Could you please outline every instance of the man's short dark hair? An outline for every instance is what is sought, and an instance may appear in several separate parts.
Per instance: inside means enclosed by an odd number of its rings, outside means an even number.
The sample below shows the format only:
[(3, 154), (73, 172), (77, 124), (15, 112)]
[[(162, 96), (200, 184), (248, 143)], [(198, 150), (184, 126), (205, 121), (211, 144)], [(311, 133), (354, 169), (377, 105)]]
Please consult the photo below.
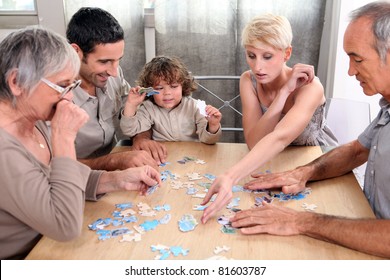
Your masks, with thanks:
[(115, 43), (124, 39), (124, 31), (116, 19), (109, 13), (103, 9), (92, 7), (82, 7), (72, 17), (68, 24), (66, 34), (68, 42), (77, 44), (85, 55), (94, 51), (95, 46), (99, 44)]

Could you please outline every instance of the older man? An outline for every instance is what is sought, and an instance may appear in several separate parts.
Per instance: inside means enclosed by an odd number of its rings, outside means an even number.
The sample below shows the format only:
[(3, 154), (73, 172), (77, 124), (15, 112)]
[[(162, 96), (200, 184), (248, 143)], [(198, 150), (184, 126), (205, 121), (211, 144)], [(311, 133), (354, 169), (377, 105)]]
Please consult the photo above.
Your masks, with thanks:
[(271, 188), (281, 185), (284, 193), (292, 193), (302, 191), (308, 181), (320, 180), (345, 174), (367, 161), (367, 167), (364, 188), (364, 192), (375, 214), (378, 219), (352, 219), (305, 212), (298, 212), (288, 208), (275, 206), (266, 204), (260, 208), (242, 211), (232, 219), (232, 226), (240, 227), (243, 234), (251, 234), (266, 233), (280, 235), (295, 235), (300, 234), (327, 241), (370, 254), (386, 257), (390, 257), (390, 142), (390, 78), (390, 2), (372, 2), (352, 12), (351, 19), (344, 36), (344, 49), (350, 59), (348, 74), (356, 77), (366, 95), (370, 96), (378, 93), (382, 95), (380, 102), (381, 110), (377, 117), (355, 141), (339, 147), (304, 166), (299, 167), (294, 170), (276, 174), (262, 175), (245, 186), (249, 189)]

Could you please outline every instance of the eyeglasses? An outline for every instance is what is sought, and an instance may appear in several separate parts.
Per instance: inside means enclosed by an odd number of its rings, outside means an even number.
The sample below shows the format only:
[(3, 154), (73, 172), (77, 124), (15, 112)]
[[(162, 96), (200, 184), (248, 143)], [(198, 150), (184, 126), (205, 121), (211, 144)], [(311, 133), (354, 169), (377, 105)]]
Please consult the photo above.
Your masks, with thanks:
[(60, 94), (60, 99), (61, 99), (68, 93), (75, 88), (80, 85), (82, 81), (81, 80), (77, 80), (73, 82), (73, 83), (66, 87), (65, 88), (57, 85), (48, 80), (44, 78), (41, 78), (42, 83), (43, 82), (50, 87), (55, 90)]

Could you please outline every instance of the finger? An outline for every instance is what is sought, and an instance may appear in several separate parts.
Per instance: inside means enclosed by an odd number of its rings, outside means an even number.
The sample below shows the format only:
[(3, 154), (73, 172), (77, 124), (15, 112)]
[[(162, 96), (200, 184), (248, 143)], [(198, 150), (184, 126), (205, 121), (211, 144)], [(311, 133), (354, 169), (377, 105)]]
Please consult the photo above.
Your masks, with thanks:
[(201, 205), (203, 205), (207, 204), (210, 200), (213, 194), (214, 195), (216, 193), (211, 187), (208, 192), (207, 191), (206, 195), (201, 203)]
[(244, 188), (247, 189), (253, 190), (262, 189), (268, 189), (278, 187), (280, 187), (281, 184), (276, 181), (266, 181), (259, 179), (253, 180), (244, 184)]
[(265, 225), (255, 225), (257, 226), (245, 227), (240, 229), (240, 232), (245, 235), (251, 235), (255, 234), (266, 233), (268, 232), (267, 227), (269, 226)]
[(161, 144), (159, 144), (158, 152), (159, 160), (162, 162), (166, 162), (167, 154), (167, 150), (165, 146)]
[(229, 203), (230, 199), (230, 197), (228, 193), (224, 194), (223, 193), (219, 193), (216, 198), (214, 202), (213, 202), (205, 209), (201, 219), (202, 223), (206, 223), (209, 219), (212, 216), (218, 211), (225, 205)]
[(282, 187), (282, 192), (286, 194), (293, 193), (295, 194), (300, 192), (304, 190), (305, 186), (300, 186), (302, 185), (293, 184), (295, 185), (287, 185)]

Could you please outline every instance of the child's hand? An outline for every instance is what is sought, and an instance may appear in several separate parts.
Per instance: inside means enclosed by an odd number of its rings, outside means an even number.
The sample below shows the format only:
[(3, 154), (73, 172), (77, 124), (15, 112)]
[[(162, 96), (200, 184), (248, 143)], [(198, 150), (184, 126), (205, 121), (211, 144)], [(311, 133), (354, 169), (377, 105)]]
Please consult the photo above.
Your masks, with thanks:
[(137, 106), (141, 104), (144, 100), (146, 96), (146, 94), (145, 92), (141, 94), (140, 95), (139, 91), (141, 88), (142, 87), (138, 86), (130, 89), (128, 97), (127, 102), (133, 105), (133, 106)]
[(222, 118), (222, 115), (218, 109), (210, 105), (207, 105), (206, 108), (206, 114), (207, 114), (206, 118), (208, 121), (208, 128), (207, 130), (211, 133), (216, 133), (220, 127), (220, 123)]
[(137, 110), (139, 105), (144, 101), (146, 94), (147, 93), (139, 94), (139, 90), (142, 88), (139, 86), (138, 86), (130, 89), (125, 106), (124, 110), (123, 112), (124, 116), (134, 116)]

